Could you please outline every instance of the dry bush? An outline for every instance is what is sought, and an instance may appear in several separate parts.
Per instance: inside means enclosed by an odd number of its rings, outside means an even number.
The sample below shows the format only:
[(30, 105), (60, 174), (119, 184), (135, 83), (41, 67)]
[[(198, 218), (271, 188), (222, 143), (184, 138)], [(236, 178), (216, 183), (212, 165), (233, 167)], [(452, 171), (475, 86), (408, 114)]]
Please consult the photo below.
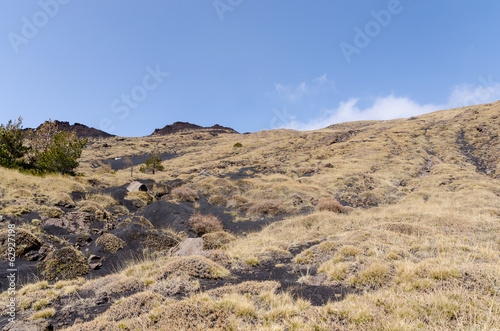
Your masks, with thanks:
[(125, 241), (112, 234), (108, 233), (106, 233), (102, 235), (96, 240), (96, 246), (98, 246), (103, 245), (107, 251), (112, 252), (110, 253), (115, 253), (119, 250), (125, 247), (126, 245)]
[(97, 211), (104, 212), (104, 208), (98, 203), (94, 201), (84, 200), (77, 202), (77, 206), (79, 206), (79, 211), (91, 213), (96, 213)]
[(218, 249), (221, 248), (226, 245), (230, 242), (236, 239), (237, 238), (233, 235), (224, 231), (216, 231), (218, 232), (207, 233), (202, 236), (203, 240), (203, 248), (206, 250)]
[(207, 294), (211, 296), (216, 298), (221, 297), (226, 294), (235, 293), (242, 295), (247, 295), (254, 296), (258, 295), (263, 292), (268, 292), (275, 293), (277, 289), (281, 287), (280, 283), (276, 281), (266, 281), (262, 282), (254, 281), (249, 281), (234, 285), (229, 285), (208, 291)]
[(199, 199), (199, 197), (196, 191), (192, 189), (187, 187), (181, 186), (182, 187), (178, 187), (174, 188), (171, 192), (171, 195), (176, 198), (187, 202), (194, 202)]
[(229, 271), (217, 263), (207, 258), (200, 256), (187, 256), (185, 257), (176, 257), (168, 259), (163, 267), (161, 267), (157, 275), (161, 279), (175, 273), (184, 273), (193, 277), (200, 278), (223, 278), (229, 275)]
[(0, 213), (1, 214), (19, 217), (30, 212), (31, 210), (29, 206), (21, 205), (11, 205), (1, 210)]
[(108, 320), (115, 321), (119, 321), (130, 318), (139, 316), (144, 313), (146, 313), (157, 307), (161, 306), (165, 299), (161, 295), (147, 291), (135, 294), (127, 298), (119, 300), (112, 305), (106, 312), (105, 315)]
[(10, 197), (15, 199), (20, 198), (31, 198), (33, 197), (33, 193), (25, 189), (17, 189), (10, 194)]
[(217, 194), (218, 195), (214, 195), (209, 198), (208, 201), (211, 205), (218, 206), (226, 206), (226, 205), (228, 201), (223, 195)]
[(226, 206), (230, 208), (235, 208), (240, 211), (247, 211), (249, 207), (248, 203), (248, 199), (238, 195), (234, 196), (229, 200)]
[(90, 271), (89, 266), (85, 257), (81, 252), (71, 247), (66, 247), (50, 252), (47, 256), (43, 263), (42, 274), (46, 280), (65, 279), (72, 279), (86, 274)]
[(339, 213), (343, 213), (344, 212), (344, 208), (337, 200), (333, 199), (323, 199), (318, 202), (317, 207), (320, 211), (327, 211)]
[(188, 224), (192, 230), (194, 232), (198, 235), (201, 235), (212, 232), (221, 231), (223, 228), (222, 222), (215, 216), (210, 214), (203, 215), (199, 212), (194, 212), (189, 219)]
[(45, 206), (41, 206), (40, 209), (40, 214), (48, 218), (59, 218), (63, 216), (65, 214), (64, 213), (60, 208), (54, 207)]
[(165, 279), (161, 280), (156, 283), (151, 287), (151, 291), (158, 293), (166, 297), (169, 297), (177, 295), (188, 295), (195, 292), (199, 290), (200, 286), (199, 281), (192, 278), (188, 274), (182, 273), (176, 273), (169, 276)]
[(118, 203), (111, 195), (103, 194), (87, 194), (85, 200), (90, 201), (92, 201), (97, 203), (104, 208), (109, 208), (118, 204)]
[(274, 216), (286, 213), (286, 209), (281, 200), (276, 199), (272, 199), (270, 200), (266, 200), (252, 205), (248, 210), (249, 214), (264, 214)]

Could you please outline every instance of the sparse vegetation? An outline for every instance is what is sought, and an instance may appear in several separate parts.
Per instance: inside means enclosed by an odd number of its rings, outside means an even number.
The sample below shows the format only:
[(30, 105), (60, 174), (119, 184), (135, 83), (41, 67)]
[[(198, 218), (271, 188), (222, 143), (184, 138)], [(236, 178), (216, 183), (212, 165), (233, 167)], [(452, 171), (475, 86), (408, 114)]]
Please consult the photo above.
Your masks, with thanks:
[(320, 201), (319, 201), (317, 206), (318, 210), (323, 211), (327, 211), (339, 213), (343, 213), (344, 212), (344, 208), (337, 200), (333, 199), (324, 199)]
[(194, 212), (189, 219), (188, 223), (193, 232), (194, 232), (198, 235), (206, 234), (212, 232), (221, 231), (223, 227), (221, 222), (216, 216), (209, 214), (203, 215), (199, 212)]
[(96, 245), (102, 245), (106, 248), (105, 249), (112, 253), (116, 253), (119, 250), (125, 247), (126, 245), (125, 241), (119, 238), (114, 235), (109, 233), (106, 233), (102, 235), (96, 240)]
[(194, 202), (199, 199), (198, 193), (194, 190), (190, 188), (186, 187), (176, 187), (171, 191), (171, 195), (174, 197), (187, 202)]
[[(245, 330), (491, 330), (500, 329), (500, 264), (498, 164), (498, 115), (500, 103), (427, 114), (408, 120), (344, 123), (316, 131), (273, 130), (237, 136), (244, 147), (233, 151), (234, 135), (195, 135), (190, 132), (158, 137), (92, 139), (83, 151), (78, 172), (84, 174), (71, 179), (55, 173), (38, 176), (0, 167), (0, 228), (1, 255), (6, 253), (7, 224), (15, 222), (18, 259), (28, 265), (39, 265), (38, 281), (23, 283), (17, 294), (20, 320), (43, 319), (55, 329), (86, 330), (224, 329)], [(150, 193), (124, 191), (130, 180), (130, 169), (117, 170), (116, 175), (93, 172), (91, 162), (141, 154), (157, 145), (160, 152), (175, 150), (177, 156), (162, 163), (166, 171), (133, 174), (153, 188)], [(195, 255), (179, 256), (169, 249), (187, 237), (191, 229), (204, 240), (201, 253), (197, 237)], [(117, 263), (115, 257), (129, 254), (135, 258)], [(224, 215), (224, 232), (220, 221), (211, 215)], [(8, 300), (7, 291), (0, 298)], [(6, 317), (5, 306), (0, 311)]]

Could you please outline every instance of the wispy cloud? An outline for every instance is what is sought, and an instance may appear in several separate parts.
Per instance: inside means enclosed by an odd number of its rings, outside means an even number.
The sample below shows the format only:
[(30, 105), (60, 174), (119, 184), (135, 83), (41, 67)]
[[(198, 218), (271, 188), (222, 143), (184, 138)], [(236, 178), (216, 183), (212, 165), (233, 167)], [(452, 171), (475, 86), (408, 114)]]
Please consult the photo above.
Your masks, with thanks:
[(287, 85), (279, 83), (274, 85), (274, 90), (267, 95), (273, 96), (279, 98), (288, 103), (294, 103), (298, 102), (307, 97), (309, 97), (322, 92), (328, 91), (330, 92), (335, 91), (335, 85), (334, 81), (329, 79), (326, 73), (308, 82), (307, 81), (303, 81), (298, 84), (293, 84)]
[(488, 81), (480, 77), (481, 85), (472, 86), (470, 85), (457, 85), (452, 88), (447, 103), (441, 104), (421, 104), (416, 101), (404, 96), (397, 96), (393, 94), (375, 99), (372, 105), (363, 108), (358, 106), (360, 98), (351, 98), (346, 101), (340, 102), (338, 106), (334, 108), (325, 110), (320, 116), (306, 121), (299, 121), (293, 116), (288, 116), (288, 122), (280, 123), (280, 127), (304, 131), (324, 128), (332, 124), (352, 121), (369, 120), (384, 120), (409, 117), (423, 114), (443, 109), (447, 109), (491, 102), (495, 101), (500, 99), (500, 83), (493, 83), (490, 76)]

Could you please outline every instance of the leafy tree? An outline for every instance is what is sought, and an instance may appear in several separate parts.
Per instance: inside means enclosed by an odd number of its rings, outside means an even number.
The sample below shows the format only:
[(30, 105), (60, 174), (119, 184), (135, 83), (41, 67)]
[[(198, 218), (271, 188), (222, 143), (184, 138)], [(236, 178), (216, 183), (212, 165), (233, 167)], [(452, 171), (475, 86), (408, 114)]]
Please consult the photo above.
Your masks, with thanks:
[(140, 167), (139, 171), (143, 172), (144, 173), (148, 172), (152, 172), (153, 176), (155, 173), (155, 171), (161, 171), (165, 170), (161, 163), (161, 159), (160, 155), (156, 152), (153, 152), (152, 156), (145, 162), (145, 165)]
[(74, 170), (79, 164), (76, 160), (81, 157), (82, 150), (88, 141), (87, 139), (81, 139), (77, 138), (75, 133), (70, 133), (62, 131), (53, 135), (49, 144), (42, 149), (35, 152), (35, 161), (39, 169), (45, 172), (58, 172), (64, 174), (74, 174)]
[(0, 124), (0, 165), (8, 168), (19, 167), (25, 167), (27, 164), (23, 158), (29, 150), (29, 148), (23, 145), (25, 134), (22, 130), (22, 119), (20, 116), (17, 121), (10, 120), (6, 125)]
[[(41, 125), (41, 127), (34, 131), (27, 137), (21, 126), (23, 118), (19, 117), (18, 121), (10, 121), (5, 125), (0, 125), (0, 165), (5, 167), (22, 169), (31, 171), (38, 174), (46, 172), (59, 172), (63, 174), (74, 174), (74, 169), (79, 165), (77, 160), (81, 155), (83, 147), (87, 144), (87, 139), (81, 139), (77, 138), (75, 133), (58, 132), (57, 124), (50, 120)], [(23, 145), (24, 138), (29, 138), (29, 147)]]

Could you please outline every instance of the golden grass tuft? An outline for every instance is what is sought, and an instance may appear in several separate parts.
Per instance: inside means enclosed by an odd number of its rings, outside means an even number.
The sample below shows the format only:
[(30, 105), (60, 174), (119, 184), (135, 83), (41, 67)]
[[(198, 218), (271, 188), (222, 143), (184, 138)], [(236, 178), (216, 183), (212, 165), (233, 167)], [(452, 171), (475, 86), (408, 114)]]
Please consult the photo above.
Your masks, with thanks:
[(203, 245), (204, 249), (208, 250), (224, 248), (223, 247), (232, 241), (236, 240), (235, 236), (227, 232), (223, 231), (216, 231), (218, 232), (207, 233), (202, 236), (203, 240)]
[(230, 273), (228, 270), (215, 262), (201, 256), (188, 256), (186, 257), (176, 257), (168, 259), (163, 267), (160, 268), (158, 275), (162, 278), (173, 273), (182, 272), (197, 278), (207, 278), (214, 279), (227, 277)]
[(327, 211), (339, 213), (343, 213), (344, 212), (344, 208), (337, 200), (333, 199), (323, 199), (318, 202), (317, 207), (319, 211)]
[(194, 190), (190, 188), (182, 186), (183, 187), (177, 187), (173, 189), (172, 190), (170, 194), (172, 196), (183, 201), (190, 202), (194, 202), (199, 199), (198, 193)]

